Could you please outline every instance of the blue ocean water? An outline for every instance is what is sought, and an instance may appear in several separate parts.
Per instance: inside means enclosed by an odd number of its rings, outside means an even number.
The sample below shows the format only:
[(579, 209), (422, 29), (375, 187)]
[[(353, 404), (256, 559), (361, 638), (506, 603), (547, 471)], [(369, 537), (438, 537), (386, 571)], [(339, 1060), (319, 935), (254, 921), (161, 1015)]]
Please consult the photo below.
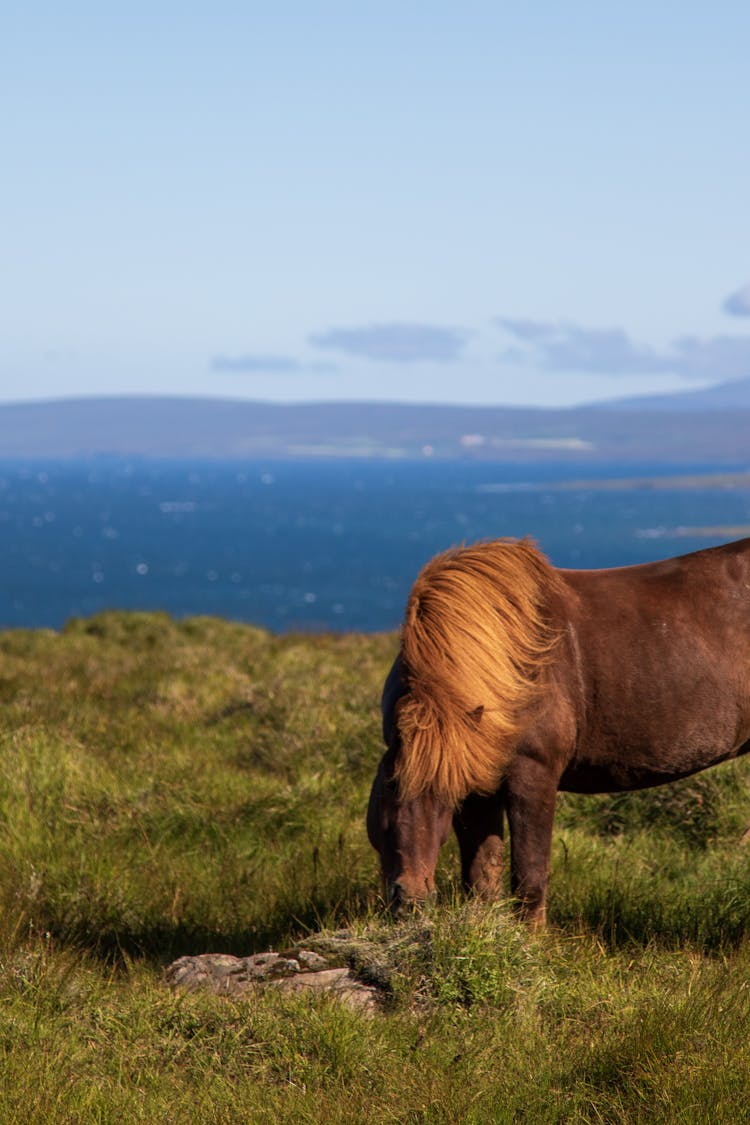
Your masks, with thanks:
[[(0, 464), (0, 627), (60, 627), (69, 618), (112, 608), (164, 609), (177, 616), (214, 614), (279, 630), (378, 630), (396, 627), (410, 586), (420, 566), (436, 552), (458, 542), (505, 535), (532, 535), (557, 565), (588, 568), (629, 564), (697, 549), (723, 540), (690, 533), (690, 528), (750, 525), (750, 493), (746, 490), (664, 490), (645, 487), (606, 492), (583, 487), (561, 492), (550, 486), (561, 480), (644, 476), (665, 471), (652, 466), (578, 465), (511, 466), (477, 462), (169, 462), (101, 459), (77, 462)], [(682, 471), (709, 471), (712, 466), (692, 466)]]

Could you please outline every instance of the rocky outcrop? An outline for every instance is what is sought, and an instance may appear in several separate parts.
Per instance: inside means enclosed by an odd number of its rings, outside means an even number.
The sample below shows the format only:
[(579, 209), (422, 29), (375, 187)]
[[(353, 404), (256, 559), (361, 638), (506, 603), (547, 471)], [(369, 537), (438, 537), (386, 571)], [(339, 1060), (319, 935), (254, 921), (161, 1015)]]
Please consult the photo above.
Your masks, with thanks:
[(206, 954), (182, 957), (169, 965), (166, 971), (167, 982), (172, 988), (193, 991), (203, 989), (219, 994), (248, 997), (254, 990), (271, 988), (284, 992), (315, 992), (330, 995), (353, 1009), (371, 1013), (379, 1008), (381, 992), (376, 988), (361, 982), (348, 967), (332, 966), (323, 956), (311, 950), (300, 949), (290, 954), (270, 952), (241, 957), (236, 957), (224, 954)]

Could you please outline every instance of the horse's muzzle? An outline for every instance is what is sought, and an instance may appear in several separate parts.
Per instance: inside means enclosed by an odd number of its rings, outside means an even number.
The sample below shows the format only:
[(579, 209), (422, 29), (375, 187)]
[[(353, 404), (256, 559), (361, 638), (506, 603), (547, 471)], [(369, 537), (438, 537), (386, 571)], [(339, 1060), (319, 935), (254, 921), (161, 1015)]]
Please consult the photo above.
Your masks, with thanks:
[(435, 899), (435, 892), (430, 892), (420, 896), (408, 893), (402, 884), (397, 881), (387, 880), (387, 896), (389, 908), (394, 917), (399, 918), (418, 912)]

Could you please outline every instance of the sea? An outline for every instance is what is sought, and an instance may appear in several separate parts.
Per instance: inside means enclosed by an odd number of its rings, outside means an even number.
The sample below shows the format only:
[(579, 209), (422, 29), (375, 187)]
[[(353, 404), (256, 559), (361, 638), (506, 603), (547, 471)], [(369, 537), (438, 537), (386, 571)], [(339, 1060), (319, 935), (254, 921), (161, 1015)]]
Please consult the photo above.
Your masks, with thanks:
[(589, 568), (626, 565), (687, 552), (750, 533), (750, 491), (745, 487), (672, 487), (652, 479), (676, 472), (698, 476), (720, 470), (710, 465), (680, 466), (556, 463), (513, 465), (476, 461), (437, 462), (343, 460), (291, 462), (170, 461), (100, 458), (65, 462), (0, 461), (0, 628), (61, 628), (67, 620), (112, 609), (164, 610), (177, 617), (210, 614), (279, 631), (381, 631), (397, 627), (410, 586), (422, 564), (437, 552), (456, 544), (500, 536), (532, 536), (556, 565)]

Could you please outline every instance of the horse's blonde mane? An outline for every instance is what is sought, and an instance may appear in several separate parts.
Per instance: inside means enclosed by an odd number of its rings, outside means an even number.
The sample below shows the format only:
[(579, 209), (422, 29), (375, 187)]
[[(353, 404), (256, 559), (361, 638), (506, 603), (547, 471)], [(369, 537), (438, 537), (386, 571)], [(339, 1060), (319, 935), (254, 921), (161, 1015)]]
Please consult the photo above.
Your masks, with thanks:
[(489, 794), (497, 789), (516, 746), (521, 712), (533, 699), (541, 670), (559, 636), (546, 614), (546, 602), (560, 581), (555, 570), (531, 542), (502, 539), (452, 549), (435, 557), (420, 572), (408, 598), (401, 638), (402, 653), (409, 691), (397, 704), (397, 723), (402, 745), (396, 769), (401, 800), (409, 800), (427, 789), (447, 805), (455, 806), (471, 792)]

